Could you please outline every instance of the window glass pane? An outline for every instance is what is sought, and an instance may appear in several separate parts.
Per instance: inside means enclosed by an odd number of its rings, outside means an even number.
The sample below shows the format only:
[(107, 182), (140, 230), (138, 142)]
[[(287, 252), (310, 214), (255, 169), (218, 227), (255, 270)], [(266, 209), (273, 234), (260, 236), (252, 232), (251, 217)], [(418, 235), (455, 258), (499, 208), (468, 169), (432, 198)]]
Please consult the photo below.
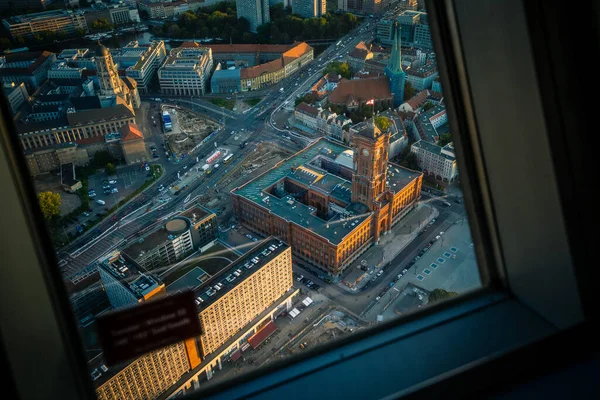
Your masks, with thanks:
[[(90, 373), (100, 399), (166, 398), (251, 371), (272, 361), (297, 354), (481, 286), (440, 79), (427, 14), (420, 1), (368, 2), (239, 0), (235, 3), (184, 3), (113, 1), (108, 6), (80, 0), (47, 11), (13, 8), (6, 11), (0, 65), (4, 99), (12, 113), (16, 134), (58, 256), (60, 268), (89, 361)], [(191, 289), (203, 334), (113, 366), (106, 363), (97, 331), (96, 316)]]

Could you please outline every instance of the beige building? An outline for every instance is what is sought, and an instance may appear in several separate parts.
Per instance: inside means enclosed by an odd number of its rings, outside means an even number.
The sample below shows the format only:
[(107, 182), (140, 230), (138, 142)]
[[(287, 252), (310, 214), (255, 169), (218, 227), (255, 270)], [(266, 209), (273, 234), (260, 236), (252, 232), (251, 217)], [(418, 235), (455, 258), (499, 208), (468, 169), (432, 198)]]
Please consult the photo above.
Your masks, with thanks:
[(143, 135), (136, 124), (132, 123), (128, 123), (121, 128), (121, 140), (124, 158), (127, 164), (133, 164), (142, 162), (148, 160), (148, 156)]
[(158, 71), (158, 74), (161, 92), (166, 95), (193, 96), (201, 96), (205, 94), (210, 76), (213, 67), (212, 50), (208, 47), (201, 46), (194, 42), (185, 42), (178, 48), (171, 51), (165, 62)]
[(72, 163), (77, 166), (85, 165), (89, 162), (88, 152), (74, 143), (65, 143), (61, 145), (34, 150), (25, 150), (25, 158), (31, 175), (34, 176), (47, 172), (59, 170), (60, 166), (64, 164)]

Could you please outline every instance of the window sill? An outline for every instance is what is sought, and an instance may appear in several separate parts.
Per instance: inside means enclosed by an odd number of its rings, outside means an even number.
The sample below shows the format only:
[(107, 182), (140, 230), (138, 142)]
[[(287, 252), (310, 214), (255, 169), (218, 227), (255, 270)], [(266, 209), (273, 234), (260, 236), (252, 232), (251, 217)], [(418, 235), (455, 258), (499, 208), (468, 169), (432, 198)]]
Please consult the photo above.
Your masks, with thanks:
[(497, 293), (487, 293), (466, 301), (418, 318), (328, 351), (307, 352), (303, 359), (288, 365), (283, 362), (269, 366), (265, 370), (236, 379), (220, 383), (197, 392), (188, 393), (188, 398), (227, 399), (259, 397), (263, 399), (279, 399), (288, 397), (292, 393), (305, 393), (309, 395), (313, 389), (318, 391), (318, 397), (374, 399), (387, 397), (396, 398), (415, 391), (438, 380), (448, 377), (525, 345), (541, 339), (556, 331), (554, 327), (516, 301)]

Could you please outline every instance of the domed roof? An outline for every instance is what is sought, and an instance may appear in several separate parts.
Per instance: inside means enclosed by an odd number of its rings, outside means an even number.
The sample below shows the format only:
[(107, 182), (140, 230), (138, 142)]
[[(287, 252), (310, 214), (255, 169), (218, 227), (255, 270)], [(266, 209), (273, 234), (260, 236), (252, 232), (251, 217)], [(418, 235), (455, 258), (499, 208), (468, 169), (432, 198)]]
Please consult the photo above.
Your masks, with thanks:
[(109, 55), (109, 49), (99, 42), (98, 41), (98, 46), (96, 47), (95, 54), (96, 56), (100, 56), (101, 57)]

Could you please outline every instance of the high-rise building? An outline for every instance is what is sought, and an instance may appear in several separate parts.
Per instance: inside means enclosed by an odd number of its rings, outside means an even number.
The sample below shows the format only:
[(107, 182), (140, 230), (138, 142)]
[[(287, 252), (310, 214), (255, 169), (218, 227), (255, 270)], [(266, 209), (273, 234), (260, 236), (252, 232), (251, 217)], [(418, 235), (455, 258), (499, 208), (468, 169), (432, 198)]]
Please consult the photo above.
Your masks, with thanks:
[(251, 347), (256, 348), (278, 329), (273, 320), (284, 311), (292, 310), (292, 299), (300, 292), (293, 287), (291, 248), (277, 238), (267, 238), (229, 265), (211, 273), (212, 277), (200, 267), (191, 270), (167, 287), (167, 292), (174, 292), (184, 289), (190, 289), (194, 291), (202, 333), (194, 342), (202, 359), (199, 365), (187, 374), (166, 393), (166, 397), (198, 387), (199, 381), (211, 378), (215, 370), (221, 369), (224, 363), (237, 360), (245, 350)]
[(257, 27), (265, 23), (270, 22), (269, 5), (269, 0), (236, 0), (237, 18), (244, 18), (248, 20), (250, 24), (250, 32), (257, 32)]
[[(193, 338), (148, 353), (130, 362), (113, 366), (109, 368), (105, 365), (101, 354), (90, 361), (89, 366), (96, 389), (97, 399), (110, 400), (135, 398), (140, 399), (154, 399), (170, 387), (184, 374), (198, 365), (200, 360)], [(99, 261), (98, 268), (102, 283), (112, 307), (119, 308), (126, 307), (165, 295), (166, 291), (164, 283), (156, 276), (146, 271), (126, 255), (115, 251)]]
[(390, 84), (390, 90), (394, 96), (394, 107), (399, 107), (404, 101), (404, 88), (406, 79), (406, 75), (402, 68), (401, 49), (400, 26), (398, 22), (395, 22), (394, 27), (394, 42), (389, 62), (385, 69), (385, 73), (389, 80)]
[(304, 18), (310, 18), (319, 17), (327, 12), (326, 9), (326, 0), (294, 0), (292, 7), (293, 9), (293, 13), (297, 14)]

